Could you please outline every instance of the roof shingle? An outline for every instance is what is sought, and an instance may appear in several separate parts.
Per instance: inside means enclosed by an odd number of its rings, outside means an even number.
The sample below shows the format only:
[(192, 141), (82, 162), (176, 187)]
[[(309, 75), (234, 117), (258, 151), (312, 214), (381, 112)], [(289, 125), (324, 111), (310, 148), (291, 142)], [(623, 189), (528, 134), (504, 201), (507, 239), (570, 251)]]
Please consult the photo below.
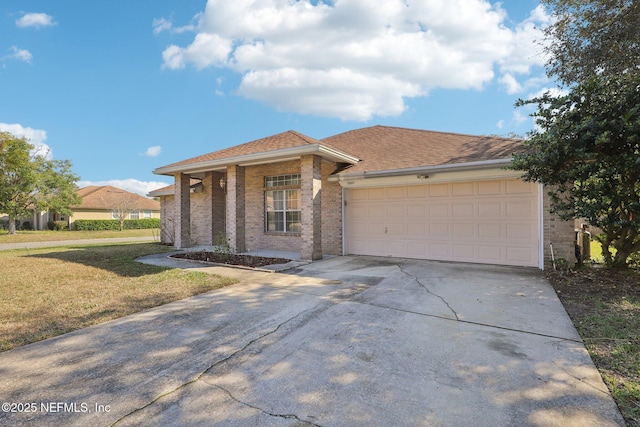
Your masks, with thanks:
[(295, 131), (291, 130), (267, 137), (202, 155), (164, 166), (163, 168), (168, 168), (178, 166), (184, 166), (204, 162), (229, 158), (245, 155), (267, 152), (281, 149), (304, 146), (311, 144), (319, 144), (319, 141)]
[(160, 203), (155, 200), (111, 186), (88, 186), (77, 190), (76, 193), (83, 198), (80, 205), (70, 207), (73, 209), (95, 209), (108, 210), (122, 207), (123, 200), (126, 199), (128, 208), (146, 210), (160, 210)]
[(323, 144), (359, 157), (361, 161), (341, 173), (347, 173), (380, 171), (494, 160), (511, 158), (512, 154), (521, 151), (523, 147), (521, 140), (487, 136), (478, 136), (383, 126), (373, 126), (345, 132), (322, 140)]

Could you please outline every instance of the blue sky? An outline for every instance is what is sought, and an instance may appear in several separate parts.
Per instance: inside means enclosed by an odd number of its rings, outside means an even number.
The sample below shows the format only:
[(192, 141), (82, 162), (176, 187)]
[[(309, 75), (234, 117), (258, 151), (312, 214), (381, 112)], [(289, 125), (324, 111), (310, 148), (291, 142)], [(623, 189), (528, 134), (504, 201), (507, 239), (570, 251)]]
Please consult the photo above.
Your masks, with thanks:
[(208, 0), (113, 0), (107, 3), (82, 0), (3, 0), (0, 4), (0, 130), (27, 137), (33, 143), (49, 149), (54, 159), (70, 159), (82, 186), (111, 184), (142, 194), (172, 182), (172, 178), (154, 175), (151, 170), (163, 165), (292, 129), (318, 139), (352, 129), (376, 124), (473, 134), (523, 135), (534, 126), (528, 111), (514, 109), (514, 102), (556, 86), (545, 78), (539, 31), (550, 19), (536, 0), (505, 0), (499, 3), (482, 0), (385, 0), (377, 3), (369, 0)]

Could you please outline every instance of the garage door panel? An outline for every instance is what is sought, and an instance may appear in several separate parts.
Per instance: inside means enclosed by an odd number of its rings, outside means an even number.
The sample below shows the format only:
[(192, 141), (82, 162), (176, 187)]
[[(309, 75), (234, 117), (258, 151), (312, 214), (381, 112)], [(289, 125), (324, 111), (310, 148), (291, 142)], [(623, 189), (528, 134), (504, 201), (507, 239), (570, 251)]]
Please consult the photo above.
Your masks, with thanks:
[(409, 218), (418, 217), (416, 218), (421, 218), (425, 216), (427, 211), (427, 206), (426, 202), (422, 203), (417, 203), (412, 201), (407, 206), (407, 217)]
[(351, 189), (347, 191), (346, 231), (347, 253), (368, 255), (391, 256), (499, 264), (533, 266), (538, 266), (538, 208), (537, 185), (516, 180), (493, 180), (495, 181), (462, 182), (383, 188)]
[(453, 218), (470, 218), (474, 217), (475, 213), (474, 204), (472, 203), (464, 203), (452, 202), (452, 214)]
[(504, 227), (506, 227), (506, 235), (508, 239), (522, 239), (529, 240), (533, 238), (535, 231), (530, 224), (508, 224)]
[(432, 238), (445, 237), (449, 237), (450, 233), (449, 228), (450, 223), (428, 223), (429, 230), (428, 237)]
[(385, 234), (386, 234), (391, 238), (399, 236), (403, 236), (407, 235), (407, 224), (405, 223), (401, 223), (397, 222), (399, 223), (388, 223), (388, 224), (385, 228)]
[(417, 238), (423, 238), (428, 235), (427, 230), (427, 225), (424, 223), (408, 223), (407, 229), (409, 233)]
[(456, 183), (452, 184), (452, 195), (455, 197), (474, 196), (474, 185), (473, 181), (468, 183)]
[(503, 216), (503, 202), (496, 200), (490, 200), (488, 201), (482, 201), (478, 202), (478, 216), (483, 217), (491, 217), (495, 218)]
[(529, 262), (534, 256), (533, 251), (534, 253), (534, 248), (526, 247), (511, 246), (506, 248), (507, 260), (513, 263), (524, 262)]
[(432, 242), (427, 245), (429, 257), (432, 259), (436, 259), (441, 260), (451, 259), (451, 245), (447, 243)]
[(424, 199), (427, 197), (428, 193), (428, 186), (424, 185), (421, 185), (417, 186), (413, 186), (407, 187), (407, 198), (410, 199)]
[(475, 260), (475, 245), (469, 244), (453, 244), (453, 255), (455, 259), (471, 261)]
[(430, 198), (444, 197), (448, 197), (449, 195), (450, 186), (447, 184), (436, 184), (432, 185), (428, 185), (428, 194)]
[(534, 183), (517, 180), (506, 180), (506, 189), (505, 193), (509, 195), (518, 194), (528, 194), (533, 195), (537, 193), (536, 186)]
[(478, 194), (482, 196), (489, 195), (501, 195), (503, 190), (502, 191), (502, 187), (503, 181), (487, 181), (483, 182), (478, 182)]
[(478, 224), (478, 237), (481, 239), (496, 239), (498, 240), (503, 238), (502, 229), (503, 231), (503, 224)]
[(428, 216), (432, 218), (450, 218), (450, 207), (449, 203), (434, 203), (428, 205)]
[(515, 201), (506, 201), (506, 215), (512, 218), (516, 218), (520, 216), (524, 218), (529, 218), (535, 215), (534, 202), (530, 200), (519, 200)]
[(453, 237), (460, 238), (469, 238), (474, 239), (476, 236), (476, 224), (468, 223), (453, 223)]

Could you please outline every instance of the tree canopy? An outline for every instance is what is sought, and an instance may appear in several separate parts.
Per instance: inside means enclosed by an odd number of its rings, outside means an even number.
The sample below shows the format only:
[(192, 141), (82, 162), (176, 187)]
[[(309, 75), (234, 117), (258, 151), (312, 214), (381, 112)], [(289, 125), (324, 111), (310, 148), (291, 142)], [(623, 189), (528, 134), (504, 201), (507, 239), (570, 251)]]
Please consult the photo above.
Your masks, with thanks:
[[(537, 104), (538, 110), (534, 115), (538, 128), (531, 132), (526, 142), (527, 152), (514, 156), (512, 168), (525, 171), (524, 178), (550, 185), (553, 209), (564, 219), (585, 218), (591, 224), (602, 229), (605, 234), (600, 237), (606, 264), (617, 267), (625, 267), (629, 256), (640, 249), (640, 78), (632, 85), (625, 79), (606, 79), (594, 76), (587, 83), (576, 85), (568, 95), (557, 97), (547, 95), (527, 101), (520, 101), (519, 105)], [(616, 248), (615, 254), (610, 253), (609, 246)]]
[(553, 96), (548, 92), (544, 95), (527, 101), (519, 100), (516, 106), (532, 104), (538, 107), (533, 115), (537, 127), (528, 134), (526, 153), (514, 156), (512, 168), (525, 171), (524, 179), (545, 183), (552, 200), (552, 209), (564, 219), (585, 218), (591, 224), (602, 229), (604, 234), (599, 237), (607, 266), (626, 267), (630, 255), (640, 250), (640, 24), (640, 0), (540, 0), (553, 14), (552, 24), (545, 30), (549, 59), (546, 65), (548, 75), (558, 79), (564, 86), (565, 95)]
[(624, 75), (637, 75), (640, 71), (640, 2), (636, 0), (541, 0), (552, 12), (554, 19), (553, 24), (546, 28), (545, 33), (548, 41), (547, 50), (549, 57), (547, 69), (549, 75), (560, 78), (563, 83), (569, 85), (578, 82), (585, 82), (597, 75), (603, 77), (620, 77)]
[(24, 138), (18, 138), (8, 132), (0, 132), (0, 212), (9, 216), (9, 233), (15, 233), (15, 219), (29, 215), (34, 211), (50, 210), (62, 214), (70, 214), (70, 205), (79, 204), (81, 200), (75, 191), (79, 177), (72, 172), (71, 162), (67, 160), (51, 160), (33, 151), (35, 147)]

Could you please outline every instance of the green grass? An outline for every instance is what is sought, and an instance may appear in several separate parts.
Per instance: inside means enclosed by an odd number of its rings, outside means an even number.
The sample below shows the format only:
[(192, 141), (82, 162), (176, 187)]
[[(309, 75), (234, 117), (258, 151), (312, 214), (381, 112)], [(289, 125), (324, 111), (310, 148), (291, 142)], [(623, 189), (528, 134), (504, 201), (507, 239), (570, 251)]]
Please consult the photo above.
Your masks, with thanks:
[(3, 351), (93, 325), (235, 283), (237, 280), (191, 271), (165, 268), (137, 263), (133, 260), (140, 256), (164, 252), (169, 249), (159, 244), (145, 243), (139, 244), (97, 246), (72, 246), (45, 249), (0, 251), (0, 349)]
[(88, 239), (105, 238), (140, 237), (155, 237), (159, 240), (159, 229), (138, 229), (136, 230), (131, 230), (115, 231), (111, 230), (93, 231), (52, 231), (48, 230), (38, 231), (19, 231), (13, 235), (9, 235), (7, 230), (0, 230), (0, 244), (7, 243), (42, 242), (47, 241), (62, 241)]
[(575, 322), (578, 330), (585, 342), (588, 351), (610, 389), (614, 398), (621, 409), (627, 420), (632, 420), (628, 425), (640, 426), (640, 301), (623, 299), (610, 301), (601, 300), (596, 297), (591, 297), (594, 308), (594, 313)]

